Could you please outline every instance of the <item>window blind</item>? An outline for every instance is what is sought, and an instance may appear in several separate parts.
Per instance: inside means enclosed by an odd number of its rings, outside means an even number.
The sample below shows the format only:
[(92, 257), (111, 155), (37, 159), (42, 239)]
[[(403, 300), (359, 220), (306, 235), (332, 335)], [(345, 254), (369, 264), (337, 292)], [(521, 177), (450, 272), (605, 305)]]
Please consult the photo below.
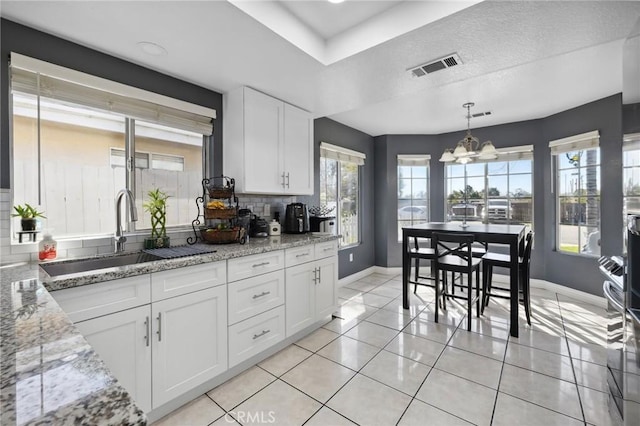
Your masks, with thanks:
[(82, 105), (89, 108), (113, 112), (132, 118), (211, 136), (213, 129), (213, 121), (216, 117), (215, 110), (175, 99), (80, 72), (14, 53), (11, 53), (11, 87), (12, 91), (41, 96), (64, 102)]
[(549, 142), (549, 146), (551, 150), (551, 154), (555, 155), (568, 152), (596, 148), (599, 146), (599, 131), (594, 131), (560, 139)]
[(431, 155), (397, 155), (397, 162), (398, 166), (429, 166)]
[(635, 133), (633, 134), (627, 134), (623, 136), (623, 151), (627, 151), (640, 150), (640, 133)]
[(354, 163), (357, 165), (361, 166), (365, 164), (366, 155), (363, 153), (338, 146), (330, 144), (325, 142), (320, 142), (320, 156), (326, 158)]
[(503, 148), (497, 148), (498, 156), (496, 159), (490, 160), (481, 160), (478, 162), (499, 162), (504, 161), (527, 160), (533, 160), (533, 145), (522, 145), (524, 146), (519, 146)]

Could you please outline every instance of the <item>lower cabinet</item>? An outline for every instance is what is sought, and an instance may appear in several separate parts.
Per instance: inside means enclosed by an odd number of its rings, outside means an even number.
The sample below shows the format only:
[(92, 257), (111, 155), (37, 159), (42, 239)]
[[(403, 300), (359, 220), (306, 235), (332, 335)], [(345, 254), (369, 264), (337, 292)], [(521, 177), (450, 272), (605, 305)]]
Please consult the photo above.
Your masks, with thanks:
[(288, 337), (302, 330), (325, 317), (329, 316), (336, 308), (337, 257), (329, 257), (323, 259), (287, 268), (285, 281), (286, 289), (285, 293), (286, 297), (286, 336)]
[(76, 323), (77, 327), (125, 389), (130, 393), (141, 409), (148, 413), (152, 408), (151, 393), (151, 365), (152, 359), (149, 323), (151, 319), (150, 304), (131, 309)]
[(227, 369), (227, 301), (226, 286), (219, 286), (152, 303), (154, 335), (152, 337), (153, 359), (152, 365), (153, 379), (153, 408), (158, 407), (187, 391), (211, 379)]
[(116, 377), (144, 411), (148, 412), (227, 370), (227, 301), (226, 286), (223, 285), (179, 296), (131, 309), (76, 323), (77, 327)]

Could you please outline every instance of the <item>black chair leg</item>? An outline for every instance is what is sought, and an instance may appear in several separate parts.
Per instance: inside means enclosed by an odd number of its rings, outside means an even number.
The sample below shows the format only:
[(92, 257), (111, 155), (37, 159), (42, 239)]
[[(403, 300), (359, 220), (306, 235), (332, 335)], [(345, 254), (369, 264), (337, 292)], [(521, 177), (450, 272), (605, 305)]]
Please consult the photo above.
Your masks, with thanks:
[(523, 294), (525, 313), (527, 320), (528, 325), (531, 325), (530, 301), (530, 279), (528, 271), (523, 268), (523, 273), (520, 279), (521, 279), (523, 287)]
[(420, 259), (416, 258), (415, 261), (415, 280), (416, 284), (414, 286), (414, 294), (417, 293), (417, 284), (419, 277), (419, 267)]
[[(476, 314), (478, 318), (480, 315), (480, 308), (481, 304), (480, 295), (480, 271), (479, 268), (476, 272), (476, 290), (475, 294), (476, 302)], [(471, 296), (471, 289), (469, 292), (469, 296)]]
[(471, 298), (472, 292), (472, 280), (471, 273), (467, 274), (467, 309), (467, 330), (471, 332), (471, 327), (472, 307), (472, 296)]
[(440, 279), (439, 272), (436, 268), (435, 273), (435, 292), (436, 296), (435, 311), (435, 315), (434, 319), (437, 324), (438, 320), (439, 311), (440, 289)]

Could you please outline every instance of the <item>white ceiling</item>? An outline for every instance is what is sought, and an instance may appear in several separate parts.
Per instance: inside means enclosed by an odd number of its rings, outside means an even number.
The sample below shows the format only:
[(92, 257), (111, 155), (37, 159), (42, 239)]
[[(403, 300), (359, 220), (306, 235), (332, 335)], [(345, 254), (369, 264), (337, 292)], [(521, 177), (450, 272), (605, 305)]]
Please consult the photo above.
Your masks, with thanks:
[[(338, 6), (319, 1), (177, 1), (110, 2), (106, 1), (1, 1), (1, 16), (112, 55), (223, 93), (245, 84), (313, 112), (316, 117), (326, 116), (374, 136), (384, 134), (433, 134), (463, 129), (466, 125), (463, 102), (476, 102), (473, 112), (492, 111), (490, 116), (471, 120), (474, 127), (539, 118), (622, 91), (622, 44), (640, 16), (640, 2), (621, 1), (454, 2), (408, 1), (350, 1)], [(420, 78), (412, 78), (406, 69), (457, 51), (464, 64)], [(147, 40), (166, 47), (168, 55), (156, 57), (141, 52), (136, 43)]]

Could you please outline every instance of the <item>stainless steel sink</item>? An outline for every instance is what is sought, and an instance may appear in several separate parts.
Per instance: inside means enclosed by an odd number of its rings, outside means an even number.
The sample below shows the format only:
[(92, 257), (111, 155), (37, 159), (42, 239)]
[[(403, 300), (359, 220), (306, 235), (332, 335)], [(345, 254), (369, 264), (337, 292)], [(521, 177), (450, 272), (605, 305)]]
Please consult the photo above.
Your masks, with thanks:
[(155, 255), (143, 252), (99, 258), (83, 259), (65, 262), (45, 264), (39, 266), (52, 277), (82, 272), (104, 269), (114, 267), (130, 265), (144, 263), (164, 259)]

